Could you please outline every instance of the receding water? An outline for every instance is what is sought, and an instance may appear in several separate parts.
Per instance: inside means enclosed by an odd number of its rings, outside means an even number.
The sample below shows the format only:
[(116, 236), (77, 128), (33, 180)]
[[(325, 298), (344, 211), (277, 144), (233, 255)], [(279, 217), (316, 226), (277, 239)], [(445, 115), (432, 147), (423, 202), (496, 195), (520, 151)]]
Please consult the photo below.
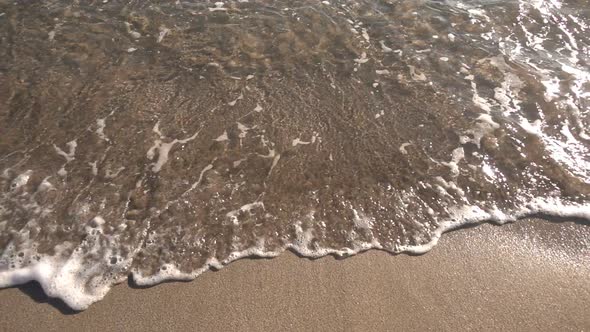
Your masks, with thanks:
[(276, 256), (288, 248), (306, 256), (349, 255), (375, 247), (392, 252), (425, 252), (433, 246), (443, 232), (463, 224), (490, 221), (501, 223), (536, 214), (590, 218), (590, 67), (590, 2), (581, 0), (461, 1), (452, 0), (276, 1), (30, 1), (0, 1), (0, 285), (5, 287), (37, 279), (50, 296), (60, 297), (75, 309), (84, 309), (130, 275), (141, 286), (172, 279), (192, 279), (210, 267), (220, 267), (243, 256)]

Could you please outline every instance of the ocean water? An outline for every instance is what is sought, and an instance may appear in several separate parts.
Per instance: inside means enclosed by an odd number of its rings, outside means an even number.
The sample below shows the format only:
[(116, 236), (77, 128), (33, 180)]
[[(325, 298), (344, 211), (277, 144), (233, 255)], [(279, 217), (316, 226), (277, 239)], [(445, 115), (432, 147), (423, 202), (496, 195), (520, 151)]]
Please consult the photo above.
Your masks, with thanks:
[(37, 280), (49, 296), (60, 298), (79, 311), (104, 297), (113, 285), (131, 278), (139, 285), (152, 285), (167, 280), (189, 280), (208, 270), (247, 256), (273, 257), (289, 249), (313, 258), (329, 254), (345, 256), (373, 248), (394, 252), (424, 253), (433, 247), (444, 232), (466, 224), (488, 221), (503, 223), (530, 216), (590, 219), (590, 3), (586, 0), (394, 0), (192, 1), (82, 0), (0, 1), (0, 288)]

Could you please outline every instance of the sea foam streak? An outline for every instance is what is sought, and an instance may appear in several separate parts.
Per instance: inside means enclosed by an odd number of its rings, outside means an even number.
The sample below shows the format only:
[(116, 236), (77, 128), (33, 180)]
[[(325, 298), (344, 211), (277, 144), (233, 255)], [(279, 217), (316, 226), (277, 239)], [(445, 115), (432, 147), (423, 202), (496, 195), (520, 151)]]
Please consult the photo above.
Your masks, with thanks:
[[(153, 5), (108, 3), (93, 6), (48, 4), (0, 4), (1, 22), (0, 37), (10, 43), (0, 54), (7, 64), (0, 95), (5, 110), (0, 112), (0, 249), (0, 288), (37, 280), (49, 296), (62, 298), (71, 308), (82, 310), (104, 297), (111, 287), (131, 276), (138, 285), (152, 285), (167, 280), (191, 280), (210, 268), (218, 268), (247, 256), (275, 257), (288, 249), (309, 257), (329, 255), (348, 256), (371, 248), (396, 253), (423, 253), (434, 247), (444, 232), (466, 225), (487, 222), (504, 223), (536, 215), (590, 219), (590, 146), (588, 134), (590, 97), (589, 18), (583, 10), (560, 2), (362, 1), (302, 1), (183, 3)], [(27, 17), (27, 27), (12, 25)], [(45, 31), (46, 22), (54, 22), (49, 35)]]

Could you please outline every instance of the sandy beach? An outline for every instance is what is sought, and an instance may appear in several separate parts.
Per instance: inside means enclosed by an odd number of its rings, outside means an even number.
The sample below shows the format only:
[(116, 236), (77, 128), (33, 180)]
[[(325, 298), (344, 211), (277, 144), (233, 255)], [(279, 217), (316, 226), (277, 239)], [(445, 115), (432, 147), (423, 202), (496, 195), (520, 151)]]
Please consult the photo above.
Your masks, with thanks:
[[(417, 0), (85, 1), (0, 1), (0, 258), (0, 331), (136, 331), (157, 330), (254, 331), (590, 331), (590, 1)], [(489, 221), (525, 219), (509, 225), (484, 224), (441, 234), (442, 230)], [(186, 281), (159, 283), (177, 278)]]
[(590, 263), (589, 249), (590, 229), (585, 223), (554, 223), (536, 220), (528, 220), (500, 227), (489, 225), (455, 231), (445, 235), (435, 249), (423, 256), (393, 255), (382, 252), (372, 251), (342, 260), (327, 257), (312, 261), (289, 253), (274, 259), (245, 259), (234, 263), (219, 271), (206, 273), (192, 282), (168, 283), (145, 289), (135, 289), (127, 284), (116, 286), (104, 299), (83, 312), (74, 314), (66, 310), (56, 301), (50, 301), (41, 294), (38, 286), (32, 285), (0, 291), (0, 320), (5, 330), (22, 331), (37, 329), (52, 330), (340, 330), (474, 330), (583, 331), (590, 330)]

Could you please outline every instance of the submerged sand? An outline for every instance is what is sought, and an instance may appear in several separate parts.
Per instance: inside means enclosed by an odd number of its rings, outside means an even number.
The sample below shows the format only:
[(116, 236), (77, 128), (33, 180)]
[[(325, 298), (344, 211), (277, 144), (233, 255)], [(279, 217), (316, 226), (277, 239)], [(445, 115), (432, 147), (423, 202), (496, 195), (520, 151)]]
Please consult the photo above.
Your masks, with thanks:
[(382, 330), (487, 330), (583, 331), (590, 330), (590, 245), (590, 229), (586, 222), (551, 222), (536, 220), (526, 220), (502, 227), (487, 225), (447, 233), (432, 251), (422, 256), (392, 255), (382, 252), (372, 251), (342, 260), (329, 257), (311, 261), (287, 253), (275, 259), (247, 259), (239, 261), (219, 271), (206, 273), (193, 282), (168, 283), (145, 289), (134, 289), (126, 284), (116, 287), (104, 299), (83, 312), (72, 314), (57, 302), (47, 300), (34, 285), (0, 291), (0, 320), (4, 330), (170, 330)]

